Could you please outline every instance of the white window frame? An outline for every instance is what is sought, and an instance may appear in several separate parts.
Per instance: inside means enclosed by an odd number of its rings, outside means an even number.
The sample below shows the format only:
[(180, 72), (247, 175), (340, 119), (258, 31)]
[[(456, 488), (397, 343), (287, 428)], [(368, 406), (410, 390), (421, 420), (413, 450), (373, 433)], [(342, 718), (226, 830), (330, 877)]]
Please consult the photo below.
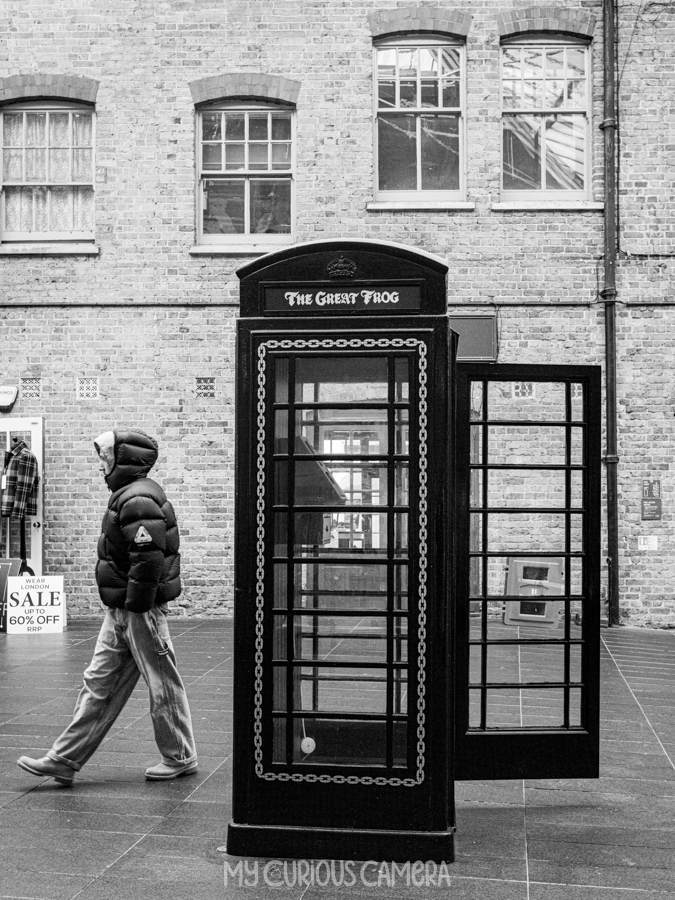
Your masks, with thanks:
[[(276, 247), (294, 243), (296, 230), (296, 111), (295, 106), (262, 101), (240, 102), (222, 101), (204, 105), (196, 110), (195, 146), (196, 160), (195, 212), (197, 244), (214, 250), (230, 247), (243, 250), (272, 250)], [(291, 125), (291, 167), (286, 170), (262, 170), (248, 169), (227, 171), (207, 170), (202, 168), (202, 115), (220, 112), (283, 112), (290, 115)], [(245, 191), (246, 214), (250, 215), (250, 181), (258, 179), (284, 179), (290, 182), (291, 207), (290, 214), (290, 233), (270, 234), (250, 232), (242, 234), (203, 234), (203, 181), (208, 180), (242, 180), (246, 185)]]
[[(53, 243), (81, 241), (94, 242), (96, 230), (51, 231), (4, 231), (5, 215), (6, 188), (38, 186), (71, 188), (84, 187), (90, 188), (93, 194), (93, 209), (92, 214), (95, 218), (96, 206), (95, 184), (96, 146), (96, 112), (90, 105), (74, 102), (48, 101), (26, 101), (8, 104), (0, 108), (0, 177), (0, 243)], [(91, 150), (91, 179), (79, 181), (60, 181), (47, 178), (39, 181), (27, 181), (25, 177), (25, 167), (22, 181), (4, 182), (4, 116), (20, 113), (38, 113), (71, 113), (84, 112), (91, 115), (92, 125)], [(49, 155), (46, 151), (46, 165), (49, 166)], [(73, 143), (69, 147), (72, 162)], [(47, 122), (46, 131), (48, 141), (49, 127)], [(74, 202), (75, 194), (73, 190), (72, 197)]]
[[(375, 41), (373, 48), (373, 146), (374, 150), (373, 169), (373, 196), (375, 201), (387, 201), (418, 206), (423, 202), (431, 206), (436, 203), (444, 204), (464, 201), (466, 196), (466, 178), (467, 158), (466, 135), (466, 45), (464, 41), (442, 36), (400, 36)], [(459, 51), (460, 59), (460, 94), (458, 107), (412, 107), (406, 111), (416, 114), (418, 122), (425, 113), (442, 112), (454, 113), (458, 115), (459, 135), (458, 144), (460, 156), (459, 167), (459, 188), (455, 190), (385, 190), (379, 189), (379, 157), (378, 134), (379, 94), (378, 50), (396, 48), (451, 48)], [(418, 141), (418, 183), (420, 183), (419, 169), (421, 160)], [(420, 76), (418, 73), (418, 99), (421, 95), (419, 88)]]
[[(552, 35), (543, 37), (521, 37), (505, 39), (500, 46), (499, 69), (500, 99), (500, 172), (501, 200), (506, 201), (540, 202), (544, 204), (569, 201), (589, 201), (592, 196), (592, 89), (593, 81), (591, 45), (588, 41), (560, 35)], [(546, 173), (546, 161), (545, 128), (540, 129), (543, 139), (541, 153), (541, 190), (523, 190), (505, 189), (503, 185), (505, 164), (504, 155), (504, 126), (505, 120), (519, 115), (539, 117), (543, 122), (547, 116), (561, 113), (576, 116), (584, 120), (584, 188), (580, 190), (547, 190), (545, 185)], [(556, 49), (572, 47), (585, 53), (585, 93), (583, 110), (543, 106), (539, 108), (505, 108), (504, 101), (503, 54), (504, 50), (513, 47)]]

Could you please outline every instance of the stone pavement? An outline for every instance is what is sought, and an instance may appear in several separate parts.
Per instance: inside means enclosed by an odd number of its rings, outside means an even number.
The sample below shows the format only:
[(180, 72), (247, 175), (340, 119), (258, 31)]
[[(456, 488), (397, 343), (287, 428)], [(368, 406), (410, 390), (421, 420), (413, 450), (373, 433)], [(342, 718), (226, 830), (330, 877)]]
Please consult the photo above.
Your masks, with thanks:
[(328, 885), (297, 883), (298, 866), (289, 862), (286, 872), (252, 861), (225, 884), (225, 861), (235, 873), (238, 861), (218, 850), (225, 844), (230, 798), (232, 652), (232, 622), (172, 618), (172, 634), (191, 702), (200, 757), (200, 774), (168, 783), (146, 783), (143, 768), (157, 760), (144, 685), (139, 686), (108, 739), (70, 789), (29, 775), (14, 765), (19, 754), (41, 756), (69, 717), (98, 631), (98, 622), (75, 621), (63, 635), (0, 636), (0, 897), (51, 900), (238, 900), (346, 898), (482, 900), (675, 900), (675, 633), (622, 627), (603, 630), (601, 778), (589, 781), (470, 782), (457, 785), (457, 859), (439, 885), (418, 886), (404, 874), (387, 879), (371, 867), (362, 877), (357, 864), (352, 883), (337, 887), (339, 868), (327, 879), (324, 868), (319, 879)]

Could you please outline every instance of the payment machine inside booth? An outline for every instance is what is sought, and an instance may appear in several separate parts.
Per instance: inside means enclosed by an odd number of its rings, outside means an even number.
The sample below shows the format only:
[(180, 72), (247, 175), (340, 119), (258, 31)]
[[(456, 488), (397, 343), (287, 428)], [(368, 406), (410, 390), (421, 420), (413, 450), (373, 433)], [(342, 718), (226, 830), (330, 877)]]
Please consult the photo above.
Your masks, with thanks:
[[(493, 703), (492, 665), (497, 651), (518, 652), (554, 642), (563, 659), (559, 685), (567, 712), (553, 729), (557, 741), (573, 732), (585, 741), (583, 774), (593, 774), (595, 672), (584, 647), (593, 641), (591, 615), (574, 635), (565, 610), (560, 634), (521, 638), (502, 622), (503, 590), (474, 575), (490, 569), (487, 518), (477, 532), (473, 518), (490, 510), (474, 487), (487, 483), (486, 458), (472, 458), (472, 430), (478, 422), (470, 400), (491, 375), (461, 378), (456, 363), (457, 339), (446, 313), (446, 264), (437, 257), (401, 245), (350, 240), (312, 242), (267, 255), (240, 269), (241, 307), (237, 338), (236, 524), (233, 807), (226, 849), (236, 856), (394, 860), (453, 860), (455, 779), (517, 777), (526, 756), (552, 746), (519, 728), (499, 729), (472, 714), (476, 701)], [(479, 737), (473, 746), (485, 774), (474, 774), (455, 753), (456, 738)], [(489, 736), (513, 737), (513, 774), (489, 762), (506, 744), (484, 744)], [(570, 698), (584, 680), (581, 720), (570, 726)], [(564, 576), (561, 597), (563, 608), (577, 586)], [(576, 559), (576, 551), (565, 538), (559, 557)], [(571, 372), (555, 376), (570, 397)], [(577, 590), (595, 585), (588, 566)], [(486, 663), (474, 673), (475, 647), (480, 648)], [(597, 373), (576, 373), (587, 390)], [(493, 651), (495, 626), (507, 632)], [(592, 529), (586, 533), (586, 549), (594, 542)], [(458, 447), (465, 463), (456, 466)], [(468, 612), (479, 604), (479, 619)]]

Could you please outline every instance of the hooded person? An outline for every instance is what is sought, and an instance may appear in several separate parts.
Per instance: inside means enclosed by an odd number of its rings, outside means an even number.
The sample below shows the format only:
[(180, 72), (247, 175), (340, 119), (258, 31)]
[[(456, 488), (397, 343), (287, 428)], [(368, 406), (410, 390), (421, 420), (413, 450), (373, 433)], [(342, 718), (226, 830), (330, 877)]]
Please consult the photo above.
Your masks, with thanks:
[(198, 766), (187, 695), (179, 673), (167, 623), (168, 603), (181, 594), (179, 532), (174, 511), (161, 486), (147, 475), (158, 459), (158, 442), (141, 430), (119, 428), (102, 433), (94, 443), (100, 462), (100, 470), (111, 493), (103, 519), (97, 550), (96, 579), (100, 597), (106, 611), (91, 663), (84, 674), (84, 684), (78, 698), (72, 722), (56, 740), (44, 758), (19, 757), (18, 766), (39, 777), (52, 777), (62, 784), (71, 784), (75, 775), (94, 753), (122, 710), (142, 675), (148, 687), (154, 736), (161, 755), (161, 762), (145, 770), (147, 780), (168, 780), (198, 772)]

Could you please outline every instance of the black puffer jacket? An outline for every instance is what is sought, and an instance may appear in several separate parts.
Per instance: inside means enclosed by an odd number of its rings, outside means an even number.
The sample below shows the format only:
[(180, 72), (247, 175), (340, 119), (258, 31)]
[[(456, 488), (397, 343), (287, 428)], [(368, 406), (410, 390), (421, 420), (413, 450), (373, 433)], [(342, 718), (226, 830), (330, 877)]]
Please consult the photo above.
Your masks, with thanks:
[(114, 467), (105, 479), (112, 492), (102, 524), (102, 532), (98, 542), (98, 560), (96, 568), (96, 578), (102, 602), (108, 607), (125, 609), (137, 613), (144, 613), (156, 605), (162, 605), (178, 597), (181, 592), (179, 542), (179, 534), (174, 511), (163, 490), (156, 482), (146, 476), (157, 460), (158, 448), (156, 441), (140, 431), (116, 429), (114, 433)]

